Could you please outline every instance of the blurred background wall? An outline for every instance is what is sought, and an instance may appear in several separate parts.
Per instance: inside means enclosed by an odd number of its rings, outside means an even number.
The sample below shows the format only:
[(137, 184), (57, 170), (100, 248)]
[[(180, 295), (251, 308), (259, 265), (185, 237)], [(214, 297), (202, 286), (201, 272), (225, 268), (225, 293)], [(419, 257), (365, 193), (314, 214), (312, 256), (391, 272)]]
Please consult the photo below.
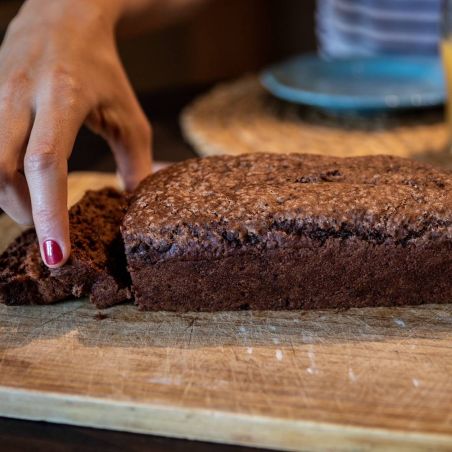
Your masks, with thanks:
[[(315, 0), (211, 0), (196, 14), (183, 22), (164, 29), (121, 40), (119, 45), (122, 58), (137, 92), (143, 93), (189, 85), (207, 83), (236, 76), (246, 72), (255, 71), (269, 63), (294, 53), (311, 51), (315, 50), (314, 25), (314, 12)], [(23, 2), (16, 0), (0, 0), (0, 25), (2, 33)]]

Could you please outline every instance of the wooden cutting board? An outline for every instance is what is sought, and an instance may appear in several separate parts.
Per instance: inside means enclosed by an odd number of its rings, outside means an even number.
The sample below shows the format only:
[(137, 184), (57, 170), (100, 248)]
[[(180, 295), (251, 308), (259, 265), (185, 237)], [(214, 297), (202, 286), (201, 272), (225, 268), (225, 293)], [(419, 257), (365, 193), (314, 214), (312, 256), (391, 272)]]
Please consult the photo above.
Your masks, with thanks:
[[(427, 305), (415, 308), (387, 308), (300, 312), (142, 313), (129, 304), (98, 312), (85, 299), (46, 307), (0, 307), (0, 415), (5, 416), (212, 441), (293, 450), (452, 450), (452, 306)], [(71, 178), (71, 197), (85, 188), (112, 182), (113, 177), (81, 174)], [(16, 232), (3, 217), (0, 221), (1, 246)]]

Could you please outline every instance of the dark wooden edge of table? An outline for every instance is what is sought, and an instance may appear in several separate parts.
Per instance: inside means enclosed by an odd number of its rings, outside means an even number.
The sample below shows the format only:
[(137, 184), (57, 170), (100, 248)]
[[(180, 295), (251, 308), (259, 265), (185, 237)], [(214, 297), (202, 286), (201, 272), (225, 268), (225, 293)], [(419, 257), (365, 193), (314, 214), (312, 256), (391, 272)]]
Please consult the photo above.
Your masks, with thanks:
[(89, 428), (39, 422), (17, 420), (4, 418), (0, 418), (0, 450), (5, 452), (26, 451), (82, 451), (86, 452), (95, 451), (138, 451), (161, 452), (165, 451), (230, 452), (244, 452), (262, 450), (248, 447), (227, 445), (160, 437), (156, 436)]

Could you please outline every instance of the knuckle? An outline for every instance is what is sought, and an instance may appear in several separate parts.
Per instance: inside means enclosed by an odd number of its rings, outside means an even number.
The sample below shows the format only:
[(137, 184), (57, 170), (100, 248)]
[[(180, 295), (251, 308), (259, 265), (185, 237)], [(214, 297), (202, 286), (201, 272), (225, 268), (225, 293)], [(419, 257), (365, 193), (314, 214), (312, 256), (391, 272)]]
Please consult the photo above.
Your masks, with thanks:
[(7, 77), (2, 83), (0, 87), (0, 101), (3, 106), (12, 104), (17, 99), (18, 95), (22, 94), (30, 84), (31, 80), (29, 74), (25, 71), (17, 71)]
[(52, 81), (54, 85), (64, 92), (69, 93), (73, 93), (77, 94), (81, 91), (80, 87), (79, 80), (70, 69), (64, 66), (56, 66), (52, 71), (50, 76)]
[(59, 163), (60, 159), (59, 155), (55, 148), (51, 146), (44, 146), (34, 150), (33, 152), (27, 153), (24, 159), (24, 166), (26, 172), (40, 172), (56, 166)]
[(84, 97), (81, 81), (71, 70), (63, 66), (58, 66), (51, 71), (50, 78), (50, 84), (52, 87), (53, 96), (56, 103), (71, 109), (81, 103)]
[(17, 87), (21, 87), (29, 85), (31, 81), (30, 75), (27, 70), (16, 70), (9, 78), (11, 86), (17, 88)]

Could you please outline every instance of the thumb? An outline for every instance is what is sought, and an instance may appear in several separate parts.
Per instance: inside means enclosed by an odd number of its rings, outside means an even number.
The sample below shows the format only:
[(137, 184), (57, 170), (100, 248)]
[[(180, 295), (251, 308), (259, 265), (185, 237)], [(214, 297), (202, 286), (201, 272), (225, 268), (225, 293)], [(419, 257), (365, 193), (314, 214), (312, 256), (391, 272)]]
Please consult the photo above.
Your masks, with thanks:
[(88, 116), (86, 123), (88, 127), (105, 138), (109, 145), (114, 155), (119, 174), (127, 190), (133, 190), (139, 182), (151, 173), (152, 165), (152, 131), (151, 126), (131, 89), (125, 91), (123, 99), (108, 107), (100, 106)]

